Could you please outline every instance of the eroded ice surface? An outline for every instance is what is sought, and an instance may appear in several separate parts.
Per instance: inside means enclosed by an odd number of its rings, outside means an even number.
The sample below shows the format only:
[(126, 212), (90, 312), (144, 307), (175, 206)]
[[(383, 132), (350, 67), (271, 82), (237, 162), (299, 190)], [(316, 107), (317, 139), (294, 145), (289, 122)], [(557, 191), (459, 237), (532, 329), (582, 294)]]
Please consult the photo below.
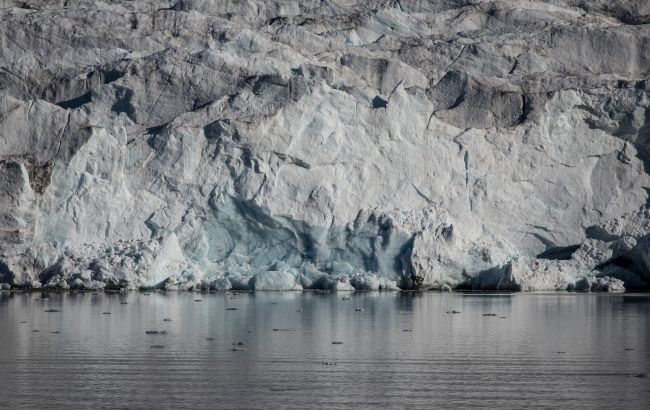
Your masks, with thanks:
[(0, 283), (14, 286), (84, 288), (156, 286), (169, 289), (301, 289), (383, 289), (448, 286), (481, 289), (539, 290), (543, 289), (614, 290), (648, 288), (650, 215), (647, 203), (650, 108), (650, 3), (645, 0), (579, 1), (388, 0), (331, 2), (179, 0), (0, 0)]

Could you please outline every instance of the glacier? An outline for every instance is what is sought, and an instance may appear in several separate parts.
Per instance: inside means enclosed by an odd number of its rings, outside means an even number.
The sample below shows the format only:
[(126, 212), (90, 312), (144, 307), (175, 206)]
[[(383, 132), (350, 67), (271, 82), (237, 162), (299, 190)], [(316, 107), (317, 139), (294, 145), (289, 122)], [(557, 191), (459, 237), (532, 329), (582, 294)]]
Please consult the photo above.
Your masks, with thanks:
[(650, 161), (650, 3), (646, 1), (338, 0), (140, 0), (0, 0), (0, 287), (77, 289), (262, 290), (381, 290), (420, 289), (624, 291), (650, 289)]

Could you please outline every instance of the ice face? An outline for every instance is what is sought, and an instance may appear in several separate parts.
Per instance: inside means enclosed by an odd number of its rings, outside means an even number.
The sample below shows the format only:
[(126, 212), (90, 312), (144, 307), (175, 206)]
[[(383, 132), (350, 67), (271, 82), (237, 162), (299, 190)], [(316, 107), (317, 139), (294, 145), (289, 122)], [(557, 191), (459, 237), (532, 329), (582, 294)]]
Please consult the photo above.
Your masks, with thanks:
[(650, 38), (647, 1), (591, 2), (578, 10), (574, 1), (538, 2), (355, 2), (339, 3), (269, 1), (240, 3), (213, 1), (84, 2), (84, 7), (53, 1), (5, 1), (0, 16), (1, 47), (0, 93), (0, 283), (24, 286), (195, 289), (367, 289), (454, 288), (529, 290), (567, 289), (616, 290), (648, 288), (648, 175), (644, 161), (648, 153)]

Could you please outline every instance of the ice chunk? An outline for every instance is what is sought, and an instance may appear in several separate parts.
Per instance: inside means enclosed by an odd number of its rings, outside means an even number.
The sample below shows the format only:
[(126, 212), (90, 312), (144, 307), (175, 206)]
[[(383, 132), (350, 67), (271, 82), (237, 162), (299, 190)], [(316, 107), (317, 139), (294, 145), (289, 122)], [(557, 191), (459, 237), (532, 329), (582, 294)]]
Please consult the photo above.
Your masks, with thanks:
[(568, 289), (580, 292), (625, 292), (624, 282), (618, 279), (605, 276), (601, 277), (588, 276), (583, 278), (575, 283), (575, 285), (570, 286)]
[(296, 282), (296, 277), (290, 271), (266, 271), (255, 276), (252, 281), (252, 286), (254, 290), (302, 290), (302, 286)]

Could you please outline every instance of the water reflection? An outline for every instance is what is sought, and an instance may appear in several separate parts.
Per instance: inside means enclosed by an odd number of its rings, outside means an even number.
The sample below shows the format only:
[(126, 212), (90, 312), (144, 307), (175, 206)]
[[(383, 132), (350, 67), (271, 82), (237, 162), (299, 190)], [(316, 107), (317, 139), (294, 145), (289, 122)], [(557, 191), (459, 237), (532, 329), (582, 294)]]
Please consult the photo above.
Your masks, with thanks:
[(273, 408), (278, 407), (315, 408), (387, 407), (430, 408), (434, 406), (542, 407), (585, 406), (641, 408), (650, 397), (647, 379), (635, 377), (649, 372), (650, 295), (505, 294), (450, 294), (403, 292), (316, 293), (283, 292), (195, 295), (187, 293), (118, 294), (66, 293), (0, 293), (0, 380), (4, 380), (1, 405), (12, 408), (133, 407)]

